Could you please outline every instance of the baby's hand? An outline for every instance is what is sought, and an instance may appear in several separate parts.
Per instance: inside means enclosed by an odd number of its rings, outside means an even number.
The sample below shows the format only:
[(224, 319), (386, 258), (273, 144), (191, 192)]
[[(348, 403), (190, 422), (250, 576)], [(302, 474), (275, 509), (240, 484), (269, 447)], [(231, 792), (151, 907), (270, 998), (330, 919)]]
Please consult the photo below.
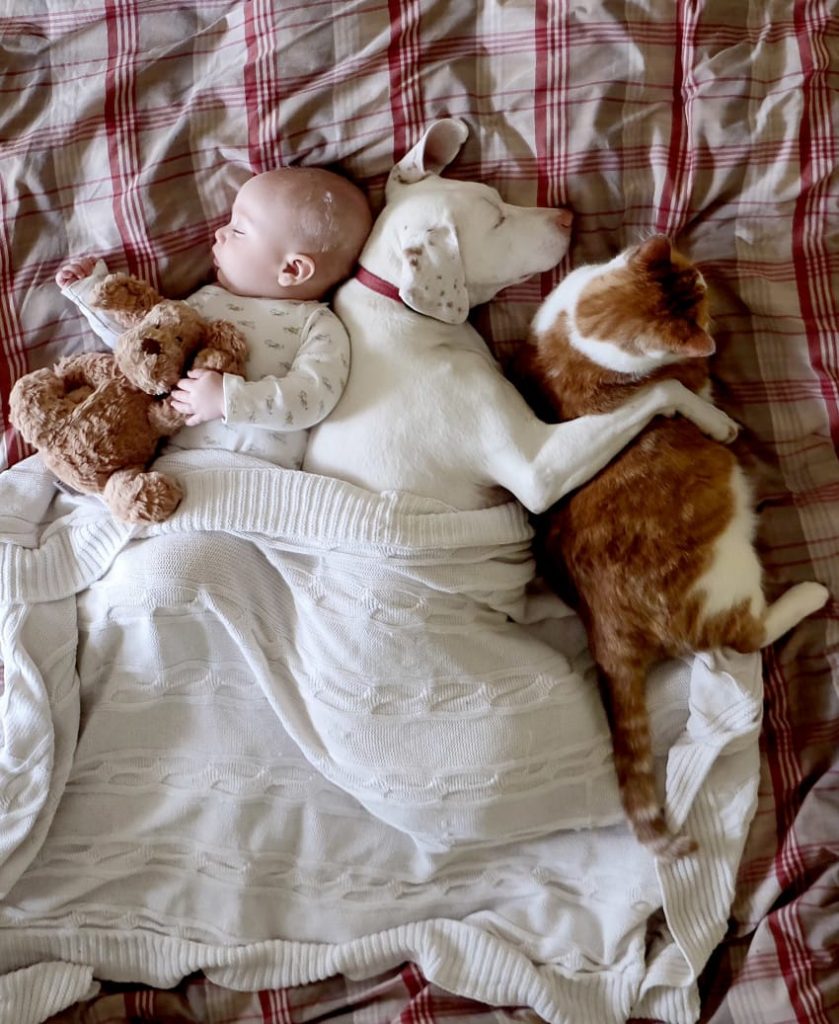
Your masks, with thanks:
[(221, 418), (224, 412), (223, 375), (215, 371), (203, 369), (193, 369), (188, 372), (187, 377), (179, 380), (177, 388), (170, 394), (170, 400), (174, 409), (186, 417), (185, 422), (187, 426), (195, 426), (201, 423)]
[(92, 272), (97, 261), (95, 257), (81, 257), (65, 264), (60, 268), (56, 274), (55, 279), (56, 284), (62, 288), (76, 281), (81, 280), (89, 276)]

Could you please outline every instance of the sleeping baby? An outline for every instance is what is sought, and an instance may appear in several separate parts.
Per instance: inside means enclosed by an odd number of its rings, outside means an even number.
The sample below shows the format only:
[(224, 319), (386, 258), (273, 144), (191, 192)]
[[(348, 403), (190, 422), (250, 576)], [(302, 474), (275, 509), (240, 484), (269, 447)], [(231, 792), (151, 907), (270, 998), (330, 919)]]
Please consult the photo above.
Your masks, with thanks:
[[(217, 231), (212, 251), (217, 283), (203, 287), (185, 300), (207, 319), (225, 319), (236, 325), (248, 340), (246, 377), (204, 369), (190, 370), (171, 395), (172, 405), (185, 416), (186, 426), (170, 439), (170, 446), (180, 449), (214, 447), (244, 452), (287, 468), (301, 468), (308, 429), (328, 415), (338, 401), (349, 375), (350, 343), (342, 323), (323, 301), (330, 291), (351, 272), (372, 225), (371, 214), (363, 192), (342, 176), (317, 168), (284, 168), (256, 175), (242, 186), (234, 201), (229, 222)], [(63, 293), (80, 308), (99, 336), (112, 347), (122, 328), (88, 301), (93, 286), (109, 272), (103, 262), (86, 256), (63, 265), (55, 278)]]

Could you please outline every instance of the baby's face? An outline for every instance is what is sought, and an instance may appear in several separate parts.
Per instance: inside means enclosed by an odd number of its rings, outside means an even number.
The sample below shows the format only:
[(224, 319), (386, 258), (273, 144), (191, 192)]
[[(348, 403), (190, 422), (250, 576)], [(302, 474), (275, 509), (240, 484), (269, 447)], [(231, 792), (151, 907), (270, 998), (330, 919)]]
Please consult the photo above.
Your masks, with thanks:
[(219, 283), (234, 294), (266, 298), (285, 298), (303, 301), (320, 299), (349, 273), (370, 230), (371, 214), (363, 193), (344, 178), (322, 168), (280, 168), (254, 176), (244, 184), (235, 198), (229, 223), (218, 230), (212, 251)]
[(251, 179), (239, 191), (233, 204), (229, 222), (216, 232), (212, 253), (218, 281), (224, 288), (240, 296), (273, 297), (278, 293), (278, 273), (288, 254), (290, 246), (284, 236), (284, 224), (278, 218), (275, 208), (269, 217), (258, 179)]

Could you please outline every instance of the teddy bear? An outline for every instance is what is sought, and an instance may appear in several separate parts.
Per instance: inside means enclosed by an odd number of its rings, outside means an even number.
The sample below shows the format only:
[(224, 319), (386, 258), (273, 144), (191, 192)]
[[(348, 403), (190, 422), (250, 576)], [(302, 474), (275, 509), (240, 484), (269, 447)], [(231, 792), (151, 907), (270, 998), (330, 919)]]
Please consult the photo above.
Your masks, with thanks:
[(146, 468), (156, 454), (161, 440), (183, 427), (185, 419), (172, 408), (167, 395), (191, 366), (243, 375), (248, 347), (242, 334), (228, 321), (207, 321), (185, 302), (162, 298), (150, 285), (127, 274), (109, 274), (97, 286), (90, 300), (125, 328), (112, 353), (95, 352), (65, 357), (52, 368), (39, 369), (20, 378), (13, 387), (9, 400), (11, 422), (59, 480), (79, 492), (100, 494), (117, 519), (130, 523), (162, 522), (174, 511), (184, 494), (173, 477)]

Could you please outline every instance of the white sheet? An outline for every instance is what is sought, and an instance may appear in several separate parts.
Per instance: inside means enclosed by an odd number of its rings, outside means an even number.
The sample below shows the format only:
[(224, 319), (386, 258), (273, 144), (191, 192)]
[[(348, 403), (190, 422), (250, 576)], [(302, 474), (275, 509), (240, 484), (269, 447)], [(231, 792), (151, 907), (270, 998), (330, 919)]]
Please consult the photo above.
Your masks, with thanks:
[[(149, 529), (117, 525), (96, 498), (49, 500), (52, 487), (33, 459), (0, 476), (0, 576), (6, 678), (0, 763), (0, 970), (67, 961), (104, 978), (170, 985), (197, 968), (230, 986), (246, 988), (311, 981), (338, 972), (363, 977), (412, 958), (433, 982), (490, 1003), (529, 1005), (550, 1021), (625, 1021), (631, 1012), (687, 1022), (698, 1014), (694, 978), (724, 931), (737, 865), (755, 802), (761, 689), (759, 659), (711, 654), (663, 667), (653, 685), (659, 746), (674, 744), (667, 768), (669, 812), (702, 842), (699, 856), (659, 870), (622, 825), (608, 754), (608, 739), (579, 625), (554, 598), (527, 599), (529, 527), (518, 505), (461, 514), (402, 495), (375, 496), (336, 481), (208, 451), (166, 457), (159, 465), (182, 478), (188, 498), (169, 522)], [(645, 963), (646, 923), (663, 904), (667, 921)], [(37, 975), (50, 990), (69, 981), (58, 968)], [(7, 977), (0, 998), (16, 990)]]

